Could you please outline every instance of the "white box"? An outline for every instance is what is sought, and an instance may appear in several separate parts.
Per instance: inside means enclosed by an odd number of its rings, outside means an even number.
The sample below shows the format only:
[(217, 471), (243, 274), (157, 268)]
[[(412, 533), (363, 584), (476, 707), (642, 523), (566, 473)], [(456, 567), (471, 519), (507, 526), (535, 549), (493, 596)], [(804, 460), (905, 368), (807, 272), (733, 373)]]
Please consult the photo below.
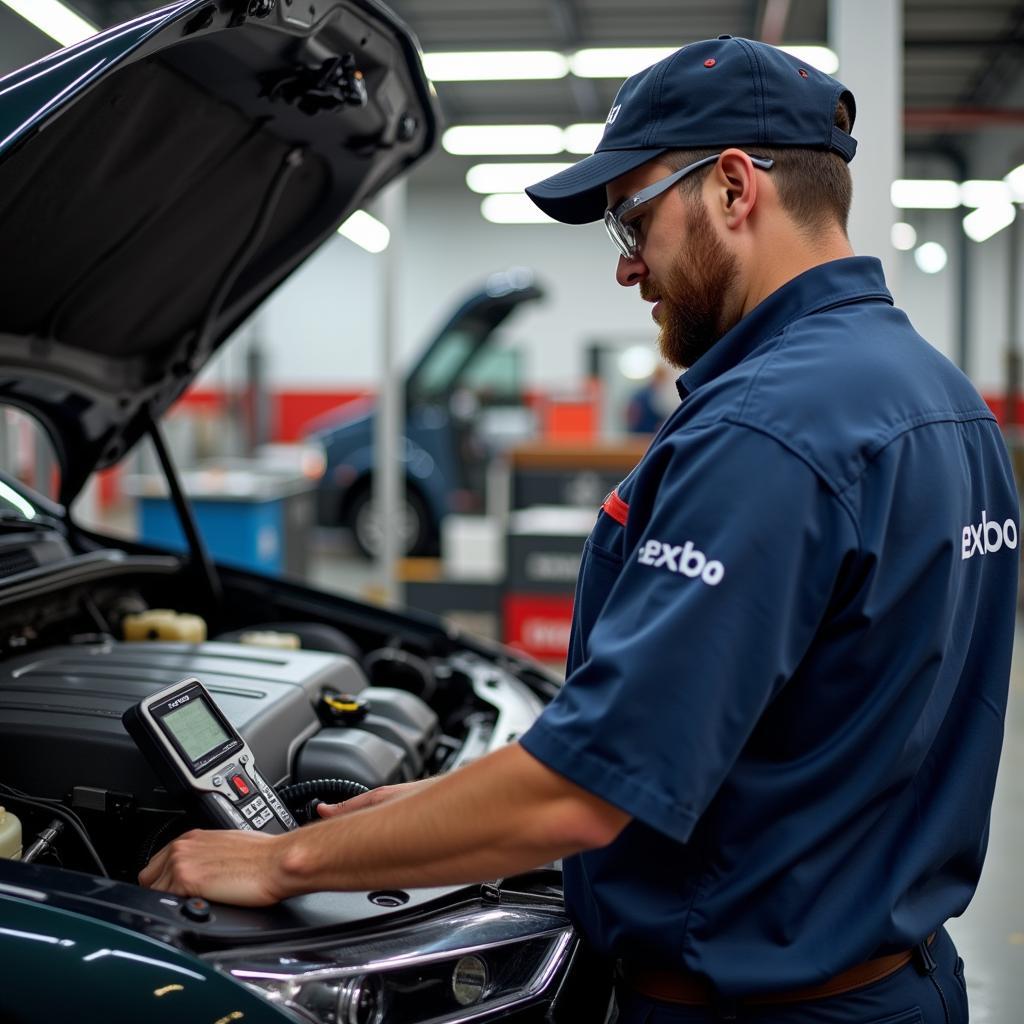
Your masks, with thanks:
[(441, 554), (444, 579), (489, 582), (499, 582), (505, 575), (504, 539), (501, 519), (497, 516), (463, 515), (448, 514), (441, 521)]

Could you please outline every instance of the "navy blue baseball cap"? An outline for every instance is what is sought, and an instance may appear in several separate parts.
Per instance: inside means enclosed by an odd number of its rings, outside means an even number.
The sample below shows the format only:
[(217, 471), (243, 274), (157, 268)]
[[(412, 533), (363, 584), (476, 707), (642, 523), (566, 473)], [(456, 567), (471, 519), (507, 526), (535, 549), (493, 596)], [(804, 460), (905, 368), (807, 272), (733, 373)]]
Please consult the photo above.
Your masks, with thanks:
[(525, 189), (539, 209), (558, 221), (577, 224), (600, 220), (606, 207), (605, 184), (670, 150), (739, 147), (796, 147), (836, 152), (848, 163), (856, 152), (856, 139), (834, 125), (837, 103), (844, 97), (853, 120), (856, 111), (852, 93), (838, 81), (772, 45), (737, 37), (724, 36), (689, 44), (623, 83), (617, 94), (595, 153), (569, 168)]

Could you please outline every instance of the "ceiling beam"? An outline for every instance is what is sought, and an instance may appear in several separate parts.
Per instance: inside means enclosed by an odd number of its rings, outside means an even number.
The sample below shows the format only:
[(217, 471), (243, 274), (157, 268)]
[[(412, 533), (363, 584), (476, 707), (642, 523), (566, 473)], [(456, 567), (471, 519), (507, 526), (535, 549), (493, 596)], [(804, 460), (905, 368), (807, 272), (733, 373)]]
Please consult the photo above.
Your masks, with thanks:
[(904, 112), (904, 127), (908, 132), (941, 131), (963, 132), (985, 128), (1003, 126), (1019, 126), (1024, 124), (1024, 109), (993, 108), (983, 107), (956, 107), (952, 108), (907, 108)]
[(1024, 48), (1024, 38), (1009, 38), (1002, 36), (993, 36), (985, 38), (978, 38), (962, 37), (937, 39), (924, 37), (905, 39), (904, 45), (907, 50), (934, 50), (947, 52), (960, 50), (976, 53), (980, 50), (1001, 49), (1019, 50)]
[[(563, 48), (567, 50), (579, 49), (582, 45), (582, 33), (580, 28), (578, 11), (573, 0), (548, 0), (548, 6)], [(567, 80), (575, 103), (583, 121), (604, 121), (606, 110), (595, 80), (579, 78), (571, 74)]]
[(1019, 2), (1013, 11), (1007, 31), (996, 37), (998, 45), (995, 53), (985, 53), (984, 63), (963, 98), (964, 106), (994, 104), (1007, 95), (1021, 75), (1020, 49), (1024, 43), (1024, 2)]

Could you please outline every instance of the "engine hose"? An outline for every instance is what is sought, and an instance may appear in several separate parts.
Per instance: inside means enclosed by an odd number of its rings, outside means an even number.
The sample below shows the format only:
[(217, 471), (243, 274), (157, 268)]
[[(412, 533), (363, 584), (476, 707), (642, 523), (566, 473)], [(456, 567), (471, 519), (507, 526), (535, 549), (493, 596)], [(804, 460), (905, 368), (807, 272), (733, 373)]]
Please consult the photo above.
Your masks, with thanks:
[[(386, 647), (371, 652), (363, 659), (363, 669), (375, 685), (389, 685), (414, 692), (425, 702), (430, 703), (436, 695), (437, 687), (437, 679), (429, 663), (424, 659), (395, 647)], [(402, 683), (402, 679), (386, 678), (377, 683), (374, 670), (379, 666), (383, 668), (391, 666), (415, 678), (419, 684), (418, 693)]]
[(317, 820), (316, 805), (329, 798), (333, 798), (337, 803), (369, 791), (369, 788), (355, 781), (339, 779), (318, 779), (293, 784), (278, 788), (278, 795), (301, 824)]

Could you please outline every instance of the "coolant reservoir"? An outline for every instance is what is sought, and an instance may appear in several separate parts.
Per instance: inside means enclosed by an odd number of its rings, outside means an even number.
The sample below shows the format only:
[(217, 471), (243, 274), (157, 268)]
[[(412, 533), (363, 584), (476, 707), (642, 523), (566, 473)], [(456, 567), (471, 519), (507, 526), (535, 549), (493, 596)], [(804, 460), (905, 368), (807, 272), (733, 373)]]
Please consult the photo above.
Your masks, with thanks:
[(16, 860), (20, 859), (22, 852), (22, 828), (21, 823), (17, 816), (0, 806), (0, 859), (11, 859)]
[(123, 623), (124, 639), (130, 642), (155, 640), (166, 641), (177, 641), (189, 643), (203, 643), (207, 636), (207, 628), (205, 620), (196, 615), (178, 612), (168, 609), (152, 609), (145, 612), (125, 616)]

